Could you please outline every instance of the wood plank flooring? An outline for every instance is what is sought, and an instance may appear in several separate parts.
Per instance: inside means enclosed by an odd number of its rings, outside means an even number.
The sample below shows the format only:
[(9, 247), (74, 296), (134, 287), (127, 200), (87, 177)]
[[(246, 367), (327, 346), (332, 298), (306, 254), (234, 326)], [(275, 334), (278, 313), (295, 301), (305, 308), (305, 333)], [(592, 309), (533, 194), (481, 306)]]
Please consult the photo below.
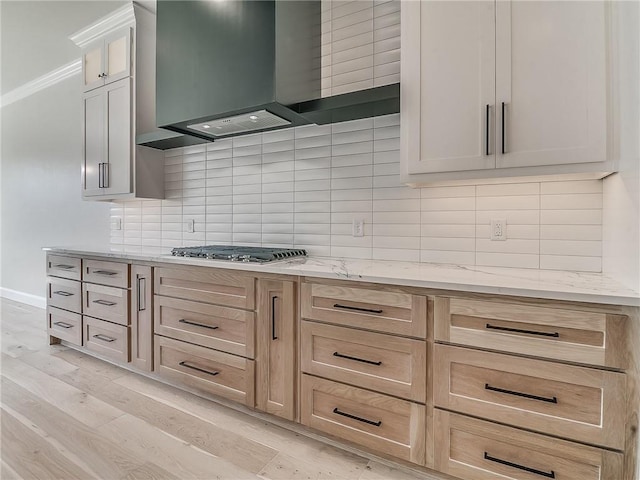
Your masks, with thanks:
[(394, 466), (384, 460), (365, 454), (360, 455), (155, 381), (61, 345), (48, 345), (44, 310), (0, 298), (1, 364), (1, 390), (0, 401), (1, 447), (0, 478), (4, 480), (23, 479), (114, 479), (270, 479), (437, 480), (441, 478), (407, 468)]

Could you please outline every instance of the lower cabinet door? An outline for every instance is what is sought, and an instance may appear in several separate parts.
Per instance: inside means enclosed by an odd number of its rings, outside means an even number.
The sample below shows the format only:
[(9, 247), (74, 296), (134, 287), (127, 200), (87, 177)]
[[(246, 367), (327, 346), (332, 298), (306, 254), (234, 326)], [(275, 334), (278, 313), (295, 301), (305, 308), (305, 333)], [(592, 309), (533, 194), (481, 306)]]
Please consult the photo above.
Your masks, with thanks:
[(426, 406), (308, 375), (302, 375), (301, 422), (305, 425), (369, 448), (419, 464), (424, 466), (426, 453), (425, 438), (425, 426)]
[(436, 409), (434, 413), (435, 445), (436, 449), (435, 470), (468, 480), (493, 480), (497, 479), (530, 480), (540, 478), (550, 478), (558, 480), (612, 480), (622, 479), (623, 454), (532, 433)]
[(84, 341), (84, 345), (87, 349), (119, 362), (130, 362), (129, 328), (125, 326), (86, 316), (83, 316)]
[(75, 313), (49, 306), (47, 309), (47, 326), (49, 335), (82, 347), (82, 319), (81, 315)]
[(155, 340), (154, 369), (157, 374), (175, 383), (211, 394), (218, 395), (253, 407), (255, 403), (254, 374), (254, 361), (248, 359), (180, 341), (156, 335)]

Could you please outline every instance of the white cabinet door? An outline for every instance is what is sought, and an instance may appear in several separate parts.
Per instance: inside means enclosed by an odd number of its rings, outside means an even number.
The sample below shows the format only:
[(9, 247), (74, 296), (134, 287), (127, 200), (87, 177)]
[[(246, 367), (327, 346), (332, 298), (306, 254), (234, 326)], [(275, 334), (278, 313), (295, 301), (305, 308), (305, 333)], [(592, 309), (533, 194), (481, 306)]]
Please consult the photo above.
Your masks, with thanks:
[(130, 76), (132, 59), (131, 55), (132, 47), (132, 27), (126, 27), (110, 35), (91, 44), (82, 50), (83, 91), (88, 91), (106, 84), (111, 83)]
[(408, 147), (404, 160), (409, 174), (489, 169), (495, 168), (494, 130), (495, 120), (495, 1), (459, 1), (402, 2), (402, 105), (403, 143)]
[[(496, 166), (500, 168), (538, 166), (607, 161), (607, 98), (608, 94), (606, 46), (608, 7), (601, 1), (511, 1), (499, 0), (496, 7), (496, 91), (497, 117), (496, 142), (498, 152)], [(502, 115), (504, 102), (504, 120)]]
[(124, 194), (132, 192), (131, 164), (133, 157), (132, 113), (131, 102), (131, 79), (126, 78), (117, 82), (112, 83), (103, 87), (106, 97), (106, 117), (107, 131), (106, 135), (107, 151), (107, 165), (104, 172), (105, 195), (112, 195)]
[(84, 157), (82, 177), (83, 185), (83, 196), (96, 196), (103, 195), (104, 191), (102, 187), (102, 171), (105, 160), (105, 95), (101, 88), (84, 94), (83, 99), (84, 114), (83, 145), (83, 151)]

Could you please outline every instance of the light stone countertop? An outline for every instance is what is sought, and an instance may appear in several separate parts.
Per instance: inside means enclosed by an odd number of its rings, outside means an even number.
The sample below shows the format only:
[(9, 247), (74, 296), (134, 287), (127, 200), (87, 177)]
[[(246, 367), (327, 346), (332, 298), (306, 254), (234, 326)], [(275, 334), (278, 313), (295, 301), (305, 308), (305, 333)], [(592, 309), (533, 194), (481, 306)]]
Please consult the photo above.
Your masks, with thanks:
[(142, 250), (122, 252), (86, 247), (49, 247), (43, 249), (52, 253), (77, 255), (130, 261), (161, 262), (287, 275), (360, 281), (386, 284), (478, 293), (482, 293), (629, 306), (640, 306), (640, 293), (628, 288), (604, 274), (528, 269), (451, 265), (394, 261), (347, 259), (342, 258), (310, 257), (261, 264), (178, 257)]

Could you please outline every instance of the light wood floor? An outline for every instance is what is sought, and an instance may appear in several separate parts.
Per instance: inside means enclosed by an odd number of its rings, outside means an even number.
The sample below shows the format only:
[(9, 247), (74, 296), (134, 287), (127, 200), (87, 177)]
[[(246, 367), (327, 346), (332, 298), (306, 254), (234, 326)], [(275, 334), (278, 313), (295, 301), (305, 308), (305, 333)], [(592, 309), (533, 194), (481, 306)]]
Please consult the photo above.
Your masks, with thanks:
[(60, 345), (50, 346), (44, 329), (45, 313), (41, 309), (2, 299), (0, 319), (1, 335), (1, 479), (241, 479), (260, 478), (277, 480), (282, 479), (439, 480), (435, 477), (406, 469), (393, 468), (387, 463), (347, 451), (144, 377)]

